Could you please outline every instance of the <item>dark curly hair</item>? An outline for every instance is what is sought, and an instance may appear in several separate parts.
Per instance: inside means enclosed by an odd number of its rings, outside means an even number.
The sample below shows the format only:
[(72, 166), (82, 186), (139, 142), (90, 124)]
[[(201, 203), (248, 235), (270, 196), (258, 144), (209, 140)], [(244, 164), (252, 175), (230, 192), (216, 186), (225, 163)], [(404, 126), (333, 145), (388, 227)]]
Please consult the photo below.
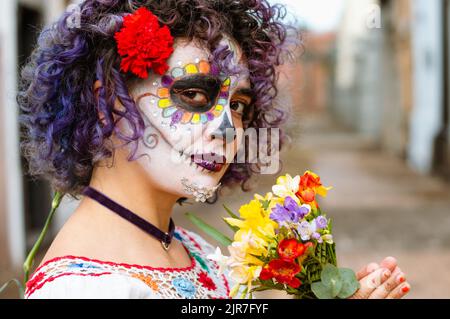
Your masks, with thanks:
[[(155, 14), (161, 22), (169, 27), (174, 38), (201, 39), (214, 55), (220, 55), (221, 49), (217, 46), (224, 33), (230, 35), (241, 47), (248, 63), (250, 80), (255, 95), (253, 116), (249, 121), (248, 127), (263, 128), (279, 127), (286, 119), (286, 112), (274, 106), (277, 90), (275, 84), (277, 79), (276, 66), (280, 65), (288, 36), (288, 27), (280, 21), (286, 13), (284, 7), (270, 4), (264, 0), (86, 0), (79, 7), (79, 27), (72, 28), (69, 23), (73, 17), (71, 12), (65, 12), (58, 21), (44, 29), (39, 36), (38, 43), (28, 63), (22, 71), (18, 100), (22, 112), (21, 119), (24, 135), (22, 150), (28, 162), (31, 175), (44, 177), (50, 180), (54, 189), (75, 196), (89, 183), (95, 163), (113, 155), (113, 150), (106, 143), (113, 133), (126, 143), (136, 142), (142, 135), (145, 128), (142, 116), (127, 89), (128, 76), (120, 72), (120, 57), (117, 53), (114, 35), (121, 27), (125, 15), (145, 6)], [(245, 183), (255, 171), (249, 163), (232, 163), (221, 181), (224, 186), (239, 183), (245, 191)], [(114, 117), (126, 119), (131, 124), (132, 134), (127, 136), (118, 131)], [(93, 83), (98, 79), (104, 84), (96, 97), (93, 88)], [(124, 105), (124, 110), (114, 109), (114, 103), (117, 99)], [(99, 110), (106, 116), (101, 124), (98, 116)]]

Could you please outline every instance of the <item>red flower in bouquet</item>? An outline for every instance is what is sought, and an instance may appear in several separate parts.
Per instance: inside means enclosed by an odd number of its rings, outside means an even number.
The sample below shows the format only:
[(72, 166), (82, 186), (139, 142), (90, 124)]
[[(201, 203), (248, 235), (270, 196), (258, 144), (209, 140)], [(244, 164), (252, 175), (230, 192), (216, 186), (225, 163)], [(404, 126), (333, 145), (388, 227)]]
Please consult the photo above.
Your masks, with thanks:
[(301, 282), (298, 278), (294, 277), (301, 271), (301, 267), (297, 264), (293, 262), (289, 262), (281, 259), (277, 259), (269, 262), (267, 266), (264, 268), (262, 270), (259, 277), (262, 280), (269, 280), (274, 278), (278, 282), (282, 284), (286, 284), (293, 288), (297, 288), (301, 286)]
[(168, 27), (164, 25), (160, 27), (157, 17), (145, 7), (142, 7), (134, 13), (124, 17), (123, 28), (115, 34), (119, 54), (122, 58), (121, 65), (121, 71), (126, 72), (130, 72), (143, 79), (148, 78), (148, 71), (151, 67), (155, 73), (162, 75), (167, 71), (169, 67), (166, 62), (173, 52), (173, 38)]
[(281, 259), (288, 262), (292, 262), (297, 258), (301, 256), (305, 253), (306, 249), (306, 247), (304, 244), (293, 238), (291, 239), (285, 239), (280, 242), (278, 246), (278, 253)]

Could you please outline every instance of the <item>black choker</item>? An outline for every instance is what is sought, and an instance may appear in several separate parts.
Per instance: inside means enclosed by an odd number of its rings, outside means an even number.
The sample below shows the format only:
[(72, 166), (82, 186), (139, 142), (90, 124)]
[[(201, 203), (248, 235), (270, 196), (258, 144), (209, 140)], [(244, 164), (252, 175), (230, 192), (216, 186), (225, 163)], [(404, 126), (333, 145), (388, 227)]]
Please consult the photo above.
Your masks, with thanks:
[(174, 223), (172, 219), (170, 219), (169, 229), (168, 233), (163, 232), (155, 226), (114, 201), (88, 185), (83, 191), (83, 194), (91, 198), (133, 224), (148, 234), (154, 237), (160, 241), (164, 249), (167, 251), (169, 248), (174, 235), (175, 227)]

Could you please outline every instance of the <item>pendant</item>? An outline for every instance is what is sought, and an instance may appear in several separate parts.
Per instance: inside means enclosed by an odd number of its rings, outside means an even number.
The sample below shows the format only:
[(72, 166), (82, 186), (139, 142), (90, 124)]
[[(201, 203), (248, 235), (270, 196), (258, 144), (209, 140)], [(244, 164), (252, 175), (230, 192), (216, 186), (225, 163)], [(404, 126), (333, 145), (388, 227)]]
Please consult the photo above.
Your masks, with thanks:
[(168, 251), (170, 247), (170, 242), (169, 244), (165, 243), (167, 242), (161, 241), (162, 246), (166, 252), (167, 251)]

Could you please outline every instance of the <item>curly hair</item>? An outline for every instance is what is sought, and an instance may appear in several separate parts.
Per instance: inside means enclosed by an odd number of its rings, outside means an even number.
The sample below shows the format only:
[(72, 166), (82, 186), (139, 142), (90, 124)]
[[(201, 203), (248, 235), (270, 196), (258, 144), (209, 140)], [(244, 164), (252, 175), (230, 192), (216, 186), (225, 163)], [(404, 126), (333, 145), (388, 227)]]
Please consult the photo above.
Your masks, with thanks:
[[(108, 147), (108, 140), (114, 133), (125, 143), (137, 142), (145, 130), (143, 118), (129, 92), (127, 85), (128, 76), (120, 72), (120, 57), (116, 51), (114, 34), (121, 28), (124, 16), (144, 6), (153, 12), (161, 22), (169, 27), (174, 38), (179, 37), (202, 40), (215, 55), (220, 55), (222, 50), (218, 44), (225, 33), (231, 36), (241, 47), (248, 63), (250, 82), (255, 95), (253, 115), (247, 127), (264, 128), (280, 127), (287, 113), (273, 104), (277, 93), (276, 83), (277, 79), (276, 67), (280, 65), (287, 40), (288, 27), (280, 21), (286, 13), (284, 7), (270, 4), (264, 0), (86, 0), (79, 7), (80, 25), (75, 29), (68, 24), (72, 13), (66, 11), (58, 21), (44, 29), (39, 37), (37, 46), (22, 72), (18, 100), (22, 112), (21, 119), (24, 135), (22, 150), (28, 161), (30, 175), (47, 178), (55, 190), (76, 196), (90, 181), (94, 165), (99, 161), (112, 156), (114, 150)], [(221, 182), (225, 185), (240, 184), (245, 191), (245, 183), (255, 171), (250, 163), (232, 163)], [(124, 135), (119, 132), (114, 118), (124, 119), (130, 122), (132, 134)], [(96, 97), (92, 84), (99, 79), (103, 84)], [(125, 107), (118, 111), (113, 105), (117, 99)], [(103, 121), (98, 120), (99, 111), (105, 116)]]

